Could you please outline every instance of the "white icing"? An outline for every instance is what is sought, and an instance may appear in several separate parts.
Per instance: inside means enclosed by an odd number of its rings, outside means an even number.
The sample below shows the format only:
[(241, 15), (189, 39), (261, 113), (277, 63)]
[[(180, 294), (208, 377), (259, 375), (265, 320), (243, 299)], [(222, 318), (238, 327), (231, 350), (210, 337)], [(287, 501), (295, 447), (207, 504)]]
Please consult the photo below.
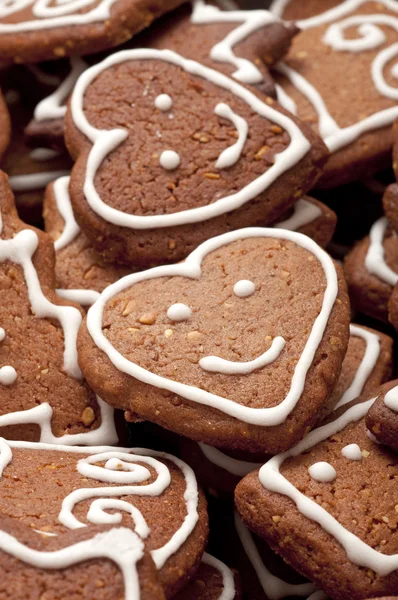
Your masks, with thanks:
[(231, 75), (236, 79), (247, 84), (257, 84), (263, 82), (263, 75), (253, 62), (247, 59), (238, 57), (234, 53), (233, 48), (254, 33), (269, 24), (278, 21), (269, 11), (263, 10), (255, 10), (245, 11), (241, 10), (223, 11), (215, 6), (205, 4), (203, 0), (195, 0), (193, 3), (193, 11), (191, 17), (191, 22), (195, 24), (222, 23), (242, 23), (231, 31), (223, 40), (212, 47), (210, 54), (211, 59), (218, 62), (226, 62), (232, 64), (237, 70)]
[(386, 393), (384, 399), (384, 403), (388, 408), (394, 412), (398, 413), (398, 387), (394, 387)]
[(64, 221), (65, 225), (61, 235), (54, 243), (55, 250), (58, 251), (68, 246), (76, 237), (80, 233), (80, 228), (75, 220), (68, 190), (70, 178), (69, 175), (56, 180), (53, 185), (53, 191), (57, 209)]
[(79, 76), (87, 68), (87, 64), (84, 61), (77, 57), (70, 58), (71, 69), (70, 73), (56, 90), (50, 95), (39, 102), (35, 108), (34, 113), (34, 119), (39, 122), (54, 119), (62, 119), (66, 113), (66, 107), (65, 102), (72, 91), (75, 84)]
[(156, 108), (157, 108), (162, 111), (166, 111), (170, 110), (173, 104), (172, 98), (167, 94), (161, 94), (156, 97), (156, 98), (154, 103)]
[(322, 210), (318, 206), (302, 197), (294, 204), (294, 213), (286, 220), (278, 223), (274, 226), (278, 228), (296, 231), (300, 228), (314, 221), (322, 215)]
[(36, 148), (32, 150), (29, 154), (29, 156), (32, 160), (40, 162), (44, 162), (60, 156), (60, 152), (52, 149), (50, 148), (46, 148), (42, 147), (44, 148)]
[(383, 243), (388, 225), (387, 219), (383, 217), (374, 222), (369, 235), (370, 241), (365, 260), (365, 266), (369, 273), (370, 273), (389, 285), (394, 286), (398, 281), (398, 274), (393, 271), (386, 263), (384, 255), (385, 255)]
[(272, 458), (260, 469), (259, 476), (261, 484), (268, 490), (289, 497), (296, 505), (299, 511), (307, 518), (316, 522), (343, 547), (349, 560), (359, 566), (371, 569), (381, 576), (386, 576), (398, 568), (398, 554), (387, 555), (377, 551), (344, 527), (329, 513), (321, 506), (301, 492), (280, 473), (280, 467), (288, 457), (295, 456), (307, 451), (332, 436), (341, 431), (349, 424), (364, 418), (375, 400), (374, 398), (368, 401), (360, 403), (352, 407), (337, 419), (312, 431), (298, 444), (293, 448)]
[(262, 463), (258, 463), (240, 460), (233, 458), (222, 452), (218, 449), (199, 442), (198, 444), (201, 450), (207, 459), (213, 464), (238, 477), (243, 477), (255, 469), (261, 467)]
[(341, 450), (342, 455), (349, 460), (356, 461), (360, 461), (363, 457), (360, 448), (357, 444), (353, 443), (346, 446)]
[[(175, 53), (168, 50), (140, 49), (117, 52), (102, 62), (86, 70), (77, 81), (71, 99), (71, 111), (75, 125), (93, 144), (87, 160), (84, 193), (90, 208), (105, 220), (116, 225), (137, 229), (143, 229), (174, 226), (182, 224), (204, 221), (237, 209), (262, 193), (279, 177), (297, 163), (309, 150), (311, 146), (297, 125), (288, 117), (282, 114), (264, 102), (250, 91), (231, 79), (218, 72), (193, 61), (187, 60)], [(206, 80), (219, 87), (227, 90), (248, 104), (256, 114), (281, 126), (290, 136), (290, 145), (275, 157), (274, 164), (258, 177), (243, 188), (231, 195), (220, 198), (204, 206), (168, 214), (144, 216), (125, 213), (106, 204), (100, 197), (94, 185), (94, 179), (97, 171), (104, 159), (126, 139), (130, 132), (124, 129), (114, 129), (109, 131), (99, 130), (89, 124), (84, 113), (83, 100), (87, 88), (96, 77), (105, 70), (123, 62), (134, 60), (160, 60), (180, 67), (185, 71)]]
[(234, 576), (233, 572), (223, 563), (217, 559), (213, 556), (205, 552), (202, 557), (202, 562), (210, 566), (219, 571), (222, 576), (223, 584), (222, 593), (218, 596), (217, 600), (234, 600), (236, 594)]
[(4, 341), (5, 337), (6, 337), (6, 333), (4, 329), (0, 327), (0, 342)]
[(56, 170), (52, 171), (47, 171), (35, 173), (10, 176), (9, 181), (11, 188), (14, 192), (21, 192), (38, 190), (43, 189), (51, 182), (58, 178), (68, 175), (70, 171), (64, 170)]
[(15, 382), (17, 378), (17, 374), (15, 369), (11, 366), (4, 366), (0, 368), (0, 384), (3, 385), (7, 386), (11, 385)]
[(263, 590), (266, 597), (270, 600), (281, 600), (288, 597), (306, 597), (313, 592), (315, 588), (312, 583), (296, 584), (291, 584), (272, 574), (265, 565), (260, 555), (251, 533), (245, 526), (236, 511), (234, 515), (235, 527), (243, 548), (255, 571), (259, 582)]
[(242, 375), (249, 374), (258, 369), (260, 369), (274, 362), (280, 355), (286, 343), (282, 337), (279, 336), (273, 339), (271, 346), (269, 349), (255, 359), (250, 361), (231, 361), (215, 356), (207, 356), (199, 360), (200, 367), (206, 371), (231, 375), (237, 374)]
[[(84, 25), (93, 23), (106, 21), (110, 16), (112, 6), (117, 0), (101, 0), (99, 4), (95, 5), (96, 0), (57, 0), (56, 4), (48, 0), (13, 0), (9, 2), (3, 2), (0, 6), (0, 18), (3, 19), (26, 8), (31, 5), (33, 15), (35, 19), (28, 21), (24, 21), (13, 23), (0, 23), (0, 33), (6, 34), (23, 32), (28, 31), (36, 31), (61, 27)], [(80, 13), (77, 11), (94, 4), (94, 8), (84, 13)]]
[[(292, 411), (301, 397), (305, 384), (307, 372), (311, 365), (318, 347), (321, 341), (337, 296), (338, 288), (337, 276), (333, 261), (313, 240), (299, 233), (280, 229), (264, 228), (248, 228), (224, 234), (206, 241), (193, 251), (184, 262), (172, 265), (167, 265), (128, 275), (106, 288), (97, 301), (88, 311), (87, 320), (88, 330), (98, 348), (104, 352), (115, 367), (134, 378), (153, 386), (165, 389), (194, 402), (212, 407), (247, 423), (270, 426), (282, 423)], [(115, 349), (102, 331), (102, 318), (104, 307), (111, 298), (138, 282), (154, 278), (180, 276), (196, 279), (200, 278), (202, 261), (210, 253), (225, 245), (241, 239), (253, 238), (260, 237), (288, 240), (307, 250), (318, 260), (325, 274), (326, 286), (322, 307), (315, 321), (306, 343), (292, 375), (290, 387), (284, 399), (276, 406), (265, 408), (253, 408), (241, 405), (227, 398), (216, 395), (210, 392), (157, 375), (128, 360)]]
[(290, 112), (295, 115), (297, 114), (297, 106), (295, 102), (285, 91), (279, 84), (275, 84), (276, 91), (277, 95), (277, 99), (280, 105), (284, 108)]
[(192, 310), (186, 305), (181, 303), (177, 303), (170, 306), (167, 312), (167, 316), (170, 320), (178, 322), (188, 320), (192, 315)]
[[(323, 36), (323, 42), (335, 50), (355, 53), (367, 51), (376, 49), (386, 41), (386, 36), (380, 26), (388, 26), (398, 31), (398, 19), (391, 15), (375, 14), (349, 15), (369, 0), (346, 0), (335, 7), (311, 18), (296, 21), (297, 25), (303, 30), (331, 23)], [(330, 151), (334, 152), (358, 139), (363, 133), (390, 125), (398, 116), (398, 107), (394, 106), (369, 116), (349, 126), (340, 128), (330, 114), (323, 99), (315, 87), (294, 69), (289, 66), (281, 64), (278, 68), (305, 97), (313, 106), (318, 115), (318, 125), (320, 134)], [(386, 64), (398, 55), (398, 43), (394, 43), (377, 54), (371, 65), (371, 76), (375, 87), (381, 95), (394, 100), (398, 100), (398, 90), (387, 83), (383, 75)], [(288, 0), (276, 0), (270, 9), (276, 16), (280, 16), (283, 12)], [(381, 0), (380, 4), (394, 13), (398, 13), (398, 6), (396, 0)], [(344, 37), (345, 31), (352, 27), (357, 27), (360, 38), (354, 39)]]
[(236, 296), (241, 298), (245, 298), (250, 296), (254, 294), (255, 290), (255, 285), (252, 281), (246, 280), (239, 280), (234, 286), (233, 291)]
[(96, 290), (82, 289), (69, 289), (57, 288), (56, 292), (58, 296), (65, 299), (79, 304), (84, 307), (90, 306), (100, 297), (100, 293)]
[(160, 164), (164, 169), (169, 170), (175, 170), (180, 164), (180, 157), (176, 151), (170, 150), (166, 150), (161, 153), (159, 160)]
[(244, 145), (246, 141), (248, 132), (248, 126), (247, 121), (232, 111), (232, 110), (226, 103), (219, 103), (215, 108), (214, 112), (217, 115), (232, 122), (236, 128), (238, 133), (238, 139), (233, 145), (223, 151), (218, 158), (215, 165), (217, 169), (224, 169), (233, 166), (239, 159), (243, 150)]
[(378, 335), (363, 328), (352, 324), (350, 324), (350, 336), (359, 337), (363, 339), (366, 343), (365, 352), (351, 384), (347, 389), (335, 407), (335, 410), (340, 407), (346, 404), (361, 394), (380, 356), (380, 339)]
[(327, 462), (322, 461), (312, 464), (308, 469), (310, 476), (315, 480), (319, 482), (330, 482), (334, 481), (337, 475), (334, 467)]

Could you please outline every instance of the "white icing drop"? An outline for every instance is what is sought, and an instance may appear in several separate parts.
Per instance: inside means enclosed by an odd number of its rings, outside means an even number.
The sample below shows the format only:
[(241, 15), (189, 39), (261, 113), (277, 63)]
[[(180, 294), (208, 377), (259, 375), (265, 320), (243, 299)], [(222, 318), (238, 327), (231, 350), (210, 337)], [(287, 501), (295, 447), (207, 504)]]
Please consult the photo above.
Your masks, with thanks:
[(5, 337), (6, 337), (6, 333), (4, 329), (0, 327), (0, 342), (4, 341)]
[(398, 387), (394, 387), (385, 394), (384, 400), (384, 404), (391, 410), (396, 413), (398, 413)]
[[(250, 91), (221, 73), (184, 58), (168, 50), (138, 49), (118, 52), (110, 56), (102, 62), (86, 70), (77, 81), (71, 98), (71, 111), (75, 125), (93, 144), (87, 160), (84, 193), (90, 208), (97, 214), (110, 223), (135, 229), (143, 229), (174, 226), (203, 221), (237, 209), (262, 193), (279, 177), (297, 163), (309, 150), (311, 145), (299, 128), (290, 118), (271, 107)], [(143, 216), (125, 213), (106, 204), (100, 197), (94, 185), (95, 174), (105, 158), (124, 141), (129, 134), (126, 129), (99, 130), (89, 124), (84, 113), (83, 100), (86, 89), (101, 72), (117, 64), (133, 60), (160, 60), (180, 67), (187, 72), (204, 79), (221, 88), (226, 89), (249, 105), (252, 110), (262, 117), (282, 127), (290, 137), (290, 144), (286, 149), (276, 155), (274, 164), (258, 177), (239, 191), (199, 207), (169, 214)]]
[(282, 337), (279, 336), (274, 338), (270, 348), (257, 358), (253, 360), (245, 362), (231, 361), (215, 356), (207, 356), (199, 360), (200, 367), (206, 371), (226, 374), (231, 375), (237, 374), (244, 375), (252, 373), (254, 371), (274, 362), (280, 355), (286, 343)]
[(248, 132), (248, 125), (245, 119), (234, 113), (228, 105), (224, 103), (220, 103), (214, 109), (215, 114), (231, 121), (236, 127), (238, 134), (238, 139), (233, 145), (223, 151), (218, 158), (215, 165), (217, 169), (224, 169), (233, 166), (239, 159), (246, 141)]
[(250, 296), (254, 294), (255, 290), (255, 285), (252, 281), (246, 280), (239, 280), (234, 286), (233, 291), (236, 296), (241, 298), (245, 298)]
[(3, 385), (7, 386), (11, 385), (15, 382), (17, 378), (17, 374), (15, 369), (11, 366), (4, 366), (0, 368), (0, 384)]
[(167, 317), (171, 320), (177, 322), (186, 321), (192, 316), (192, 312), (191, 308), (186, 305), (182, 303), (177, 303), (170, 306), (167, 312)]
[(239, 460), (233, 458), (222, 452), (218, 449), (199, 442), (198, 444), (205, 457), (213, 464), (238, 477), (243, 477), (257, 468), (261, 467), (260, 463)]
[(9, 176), (9, 183), (13, 192), (23, 192), (43, 189), (50, 183), (56, 179), (70, 174), (68, 170), (55, 170), (53, 171), (48, 171), (28, 174)]
[(335, 538), (344, 549), (349, 560), (356, 565), (371, 569), (381, 576), (387, 576), (398, 568), (398, 554), (387, 555), (374, 549), (343, 526), (329, 513), (316, 502), (302, 493), (280, 473), (280, 467), (288, 457), (295, 456), (307, 451), (328, 438), (343, 430), (349, 423), (356, 422), (365, 417), (370, 408), (376, 399), (374, 398), (368, 401), (357, 404), (349, 409), (337, 419), (312, 431), (298, 444), (293, 448), (272, 458), (260, 469), (259, 478), (265, 489), (289, 497), (296, 505), (299, 511), (307, 518), (318, 523), (325, 531)]
[(236, 593), (235, 585), (234, 576), (233, 572), (223, 563), (217, 559), (213, 556), (205, 552), (202, 557), (202, 562), (210, 566), (219, 571), (222, 576), (223, 586), (221, 594), (218, 596), (217, 600), (234, 600)]
[(169, 170), (175, 170), (180, 164), (180, 157), (176, 151), (170, 150), (166, 150), (161, 153), (159, 160), (160, 164), (164, 169)]
[[(322, 338), (337, 296), (338, 288), (337, 276), (334, 264), (330, 256), (308, 237), (299, 233), (280, 229), (264, 228), (248, 228), (224, 234), (206, 241), (193, 251), (183, 263), (163, 266), (125, 276), (105, 289), (98, 300), (89, 310), (87, 316), (87, 326), (90, 334), (98, 348), (104, 352), (115, 367), (134, 378), (153, 386), (161, 388), (203, 405), (211, 406), (242, 421), (253, 424), (270, 426), (282, 423), (295, 407), (300, 398), (304, 388), (307, 374)], [(219, 396), (202, 389), (165, 378), (151, 372), (130, 361), (116, 350), (103, 333), (101, 324), (104, 306), (110, 299), (138, 282), (154, 278), (180, 276), (195, 279), (200, 279), (202, 261), (208, 254), (223, 246), (239, 240), (257, 237), (286, 239), (307, 250), (318, 260), (323, 269), (326, 281), (326, 287), (321, 309), (315, 321), (306, 343), (293, 372), (290, 387), (284, 399), (276, 406), (265, 408), (253, 408), (241, 405), (227, 398)]]
[(77, 223), (74, 216), (69, 194), (69, 185), (70, 177), (66, 176), (56, 180), (54, 183), (53, 188), (54, 197), (58, 211), (63, 219), (65, 224), (61, 235), (54, 243), (55, 250), (58, 251), (68, 246), (76, 237), (80, 233), (80, 228)]
[(315, 480), (319, 482), (331, 482), (335, 480), (337, 474), (333, 466), (326, 462), (321, 461), (314, 464), (310, 466), (308, 470), (311, 477)]
[(385, 235), (388, 225), (387, 219), (383, 217), (374, 222), (369, 234), (370, 242), (365, 261), (365, 266), (369, 273), (373, 274), (382, 281), (393, 287), (398, 281), (398, 274), (393, 271), (387, 264), (384, 257), (384, 249), (383, 244)]
[(54, 150), (50, 148), (46, 148), (42, 147), (44, 148), (36, 148), (32, 150), (29, 154), (29, 157), (33, 160), (39, 162), (44, 162), (60, 156), (61, 152)]
[(167, 94), (159, 94), (161, 95), (157, 96), (154, 103), (156, 108), (157, 108), (162, 111), (166, 111), (170, 110), (173, 104), (172, 98)]
[(294, 204), (294, 211), (291, 217), (284, 221), (278, 223), (274, 226), (278, 228), (296, 231), (302, 227), (314, 221), (322, 215), (322, 210), (318, 206), (302, 197)]
[(296, 584), (291, 584), (272, 574), (264, 563), (260, 555), (251, 533), (246, 527), (235, 511), (234, 516), (235, 527), (243, 548), (255, 571), (259, 582), (267, 599), (272, 600), (280, 600), (290, 597), (306, 597), (314, 591), (315, 587), (312, 583)]
[(349, 460), (356, 461), (360, 461), (363, 457), (360, 448), (357, 444), (353, 443), (346, 446), (341, 450), (342, 455)]

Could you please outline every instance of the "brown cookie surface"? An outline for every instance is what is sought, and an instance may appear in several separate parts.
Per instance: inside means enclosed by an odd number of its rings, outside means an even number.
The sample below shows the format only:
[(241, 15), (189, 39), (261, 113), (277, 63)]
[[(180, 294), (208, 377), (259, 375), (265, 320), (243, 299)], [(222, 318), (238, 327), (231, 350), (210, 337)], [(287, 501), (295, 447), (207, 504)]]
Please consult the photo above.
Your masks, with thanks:
[[(397, 513), (395, 509), (397, 457), (392, 451), (370, 439), (366, 425), (366, 415), (374, 400), (364, 398), (341, 412), (324, 426), (314, 430), (290, 452), (274, 457), (258, 471), (251, 474), (241, 481), (236, 490), (235, 499), (239, 512), (247, 525), (266, 540), (284, 559), (325, 591), (327, 595), (338, 600), (349, 597), (355, 599), (393, 593), (397, 588), (396, 562), (398, 543), (396, 528)], [(391, 383), (381, 388), (380, 392), (391, 387)]]
[(35, 0), (25, 3), (18, 3), (5, 7), (0, 16), (0, 51), (3, 63), (32, 63), (75, 55), (76, 56), (97, 52), (124, 42), (147, 26), (156, 18), (179, 5), (181, 0), (158, 0), (152, 3), (142, 0), (115, 0), (111, 2), (104, 0), (76, 1), (68, 4), (64, 3), (62, 7), (41, 4)]
[[(109, 261), (142, 266), (182, 259), (203, 241), (214, 235), (246, 225), (260, 225), (277, 221), (316, 179), (325, 156), (321, 142), (307, 129), (280, 112), (274, 102), (215, 71), (166, 51), (138, 49), (116, 54), (83, 74), (75, 88), (66, 119), (66, 139), (69, 150), (77, 161), (72, 171), (70, 191), (76, 219), (97, 250)], [(88, 167), (99, 149), (103, 159), (93, 171)], [(80, 94), (84, 94), (83, 111), (78, 108)], [(82, 134), (83, 130), (91, 135), (91, 142)]]
[(242, 597), (237, 575), (223, 563), (210, 554), (205, 553), (200, 564), (198, 571), (194, 579), (174, 597), (174, 600), (219, 600), (222, 596), (232, 600), (240, 600)]
[(11, 127), (10, 118), (6, 102), (2, 94), (0, 92), (0, 159), (6, 150), (10, 140)]
[(369, 429), (378, 441), (390, 447), (395, 450), (398, 450), (398, 407), (396, 397), (397, 391), (397, 387), (392, 387), (392, 389), (385, 390), (378, 397), (376, 401), (371, 408), (367, 416), (367, 425)]
[[(112, 531), (122, 535), (127, 529), (131, 538), (132, 531), (150, 554), (156, 568), (167, 598), (171, 598), (195, 574), (207, 540), (207, 522), (206, 505), (203, 494), (198, 490), (194, 473), (186, 464), (171, 455), (144, 449), (125, 449), (105, 446), (85, 448), (11, 442), (2, 440), (2, 455), (8, 458), (0, 482), (2, 489), (0, 504), (1, 517), (8, 520), (11, 528), (16, 524), (27, 529), (37, 541), (62, 538), (69, 530), (90, 530), (93, 526), (112, 527)], [(104, 556), (113, 559), (118, 567), (123, 561), (123, 546), (119, 545), (116, 556), (110, 552)], [(132, 566), (126, 559), (124, 576), (126, 600), (135, 596), (128, 592), (127, 580)], [(103, 586), (93, 584), (90, 598), (102, 598), (102, 589), (107, 582), (103, 580)], [(114, 581), (117, 590), (123, 582), (119, 572)], [(14, 556), (24, 562), (20, 548)], [(98, 570), (94, 580), (102, 579), (101, 570)], [(58, 563), (47, 561), (50, 567), (56, 569)], [(101, 546), (96, 556), (102, 557)], [(125, 545), (128, 549), (129, 535)], [(7, 553), (7, 548), (2, 547), (3, 552)]]
[[(193, 439), (217, 446), (251, 451), (276, 452), (280, 447), (288, 448), (313, 424), (335, 385), (347, 347), (349, 311), (344, 280), (339, 269), (325, 252), (306, 236), (278, 229), (249, 228), (210, 240), (198, 248), (184, 263), (156, 268), (126, 277), (106, 290), (89, 313), (87, 323), (79, 333), (79, 362), (88, 381), (107, 402)], [(303, 385), (303, 391), (299, 392), (292, 378), (297, 369)], [(307, 366), (301, 371), (305, 353)], [(314, 342), (316, 331), (321, 338)]]
[(76, 336), (83, 316), (77, 307), (61, 300), (54, 291), (54, 253), (52, 241), (46, 234), (27, 225), (18, 218), (6, 175), (2, 174), (0, 180), (1, 235), (0, 244), (1, 297), (0, 308), (1, 315), (0, 346), (0, 396), (1, 400), (0, 431), (2, 436), (13, 439), (41, 440), (50, 442), (62, 439), (67, 443), (115, 443), (117, 439), (114, 428), (112, 415), (107, 406), (98, 399), (83, 379), (77, 363)]
[[(331, 153), (323, 174), (317, 184), (319, 187), (328, 188), (367, 177), (390, 164), (393, 137), (391, 125), (397, 117), (396, 94), (391, 59), (396, 39), (396, 22), (398, 15), (398, 8), (387, 0), (379, 2), (366, 0), (356, 3), (346, 0), (340, 3), (317, 0), (303, 3), (299, 0), (282, 3), (281, 16), (296, 14), (301, 31), (292, 42), (292, 46), (284, 62), (278, 66), (275, 74), (276, 82), (283, 87), (279, 100), (319, 131)], [(360, 27), (372, 27), (376, 37), (361, 36)]]

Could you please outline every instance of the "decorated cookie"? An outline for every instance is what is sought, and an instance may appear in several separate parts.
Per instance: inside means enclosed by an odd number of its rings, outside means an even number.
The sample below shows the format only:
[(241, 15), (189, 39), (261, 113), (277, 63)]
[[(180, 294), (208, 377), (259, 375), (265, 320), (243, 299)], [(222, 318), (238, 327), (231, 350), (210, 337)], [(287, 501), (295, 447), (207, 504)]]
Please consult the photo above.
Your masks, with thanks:
[(269, 460), (259, 471), (250, 474), (239, 483), (235, 495), (237, 507), (245, 523), (272, 546), (290, 564), (336, 600), (349, 598), (356, 599), (393, 593), (397, 589), (398, 545), (396, 500), (397, 496), (397, 457), (391, 450), (371, 440), (366, 424), (366, 414), (376, 400), (363, 398), (358, 402), (341, 409), (332, 420), (311, 432), (294, 448)]
[[(364, 393), (369, 394), (379, 389), (380, 385), (390, 378), (392, 362), (392, 339), (388, 336), (377, 331), (357, 325), (351, 324), (348, 348), (343, 363), (339, 379), (323, 413), (323, 419), (333, 410), (338, 409)], [(190, 464), (198, 475), (201, 485), (215, 496), (230, 496), (241, 479), (250, 472), (258, 468), (271, 457), (261, 453), (254, 454), (239, 452), (227, 452), (203, 443), (197, 443), (185, 438), (180, 438), (181, 453), (183, 458)]]
[(54, 241), (56, 257), (55, 273), (58, 295), (77, 302), (83, 306), (89, 306), (99, 297), (99, 293), (108, 285), (116, 281), (127, 273), (131, 273), (131, 269), (104, 262), (100, 255), (95, 251), (87, 237), (81, 230), (74, 217), (68, 191), (69, 177), (63, 177), (48, 186), (45, 196), (44, 211), (45, 228)]
[(300, 232), (316, 241), (321, 247), (326, 247), (332, 238), (335, 228), (337, 220), (336, 214), (327, 206), (321, 202), (308, 196), (304, 196), (295, 203), (293, 209), (278, 222), (274, 224), (274, 227)]
[(18, 219), (12, 194), (7, 183), (7, 177), (2, 173), (0, 180), (1, 235), (0, 240), (0, 295), (0, 434), (6, 438), (73, 444), (115, 443), (117, 439), (111, 409), (90, 390), (84, 380), (77, 362), (76, 337), (82, 318), (81, 312), (75, 307), (57, 297), (54, 288), (54, 263), (53, 244), (46, 234), (27, 225)]
[(388, 305), (394, 287), (398, 280), (398, 239), (393, 231), (389, 226), (386, 218), (382, 217), (374, 223), (368, 236), (356, 244), (347, 256), (344, 265), (344, 271), (352, 304), (359, 311), (374, 318), (388, 322)]
[(3, 63), (36, 63), (40, 61), (87, 54), (115, 46), (124, 42), (147, 26), (156, 18), (179, 5), (181, 0), (159, 0), (155, 3), (120, 0), (79, 0), (64, 2), (60, 5), (52, 5), (48, 2), (16, 0), (2, 7), (0, 15), (0, 52)]
[(371, 408), (367, 417), (367, 425), (370, 431), (378, 441), (389, 446), (395, 450), (398, 450), (398, 402), (397, 397), (398, 388), (397, 386), (398, 382), (394, 381), (384, 388)]
[(293, 41), (292, 46), (285, 60), (276, 67), (275, 76), (279, 91), (279, 101), (291, 111), (313, 126), (320, 134), (332, 154), (317, 185), (321, 187), (335, 187), (344, 183), (367, 177), (390, 164), (392, 140), (391, 124), (398, 117), (396, 77), (394, 64), (397, 54), (396, 39), (398, 24), (398, 4), (390, 0), (345, 0), (341, 2), (318, 0), (291, 0), (286, 2), (276, 2), (273, 7), (278, 15), (288, 18), (298, 18), (297, 24), (302, 31)]
[(0, 91), (0, 158), (1, 158), (9, 144), (10, 138), (11, 127), (9, 114), (7, 106), (3, 96)]
[[(206, 505), (203, 494), (198, 490), (194, 473), (183, 461), (171, 455), (146, 449), (127, 449), (103, 446), (86, 448), (4, 441), (0, 440), (2, 475), (0, 482), (0, 530), (6, 525), (6, 533), (0, 533), (1, 569), (5, 557), (19, 560), (15, 566), (21, 571), (21, 563), (29, 565), (32, 578), (37, 579), (49, 593), (57, 578), (62, 576), (58, 569), (95, 558), (111, 560), (115, 565), (106, 564), (103, 570), (90, 564), (90, 573), (83, 579), (90, 595), (78, 591), (81, 584), (77, 579), (74, 598), (122, 598), (136, 600), (133, 561), (127, 552), (131, 544), (141, 550), (137, 557), (142, 557), (144, 546), (149, 551), (167, 598), (171, 598), (196, 573), (207, 539), (207, 520)], [(55, 542), (48, 550), (64, 548), (63, 538), (68, 531), (68, 546), (75, 546), (59, 556), (43, 553), (50, 540)], [(86, 538), (93, 540), (88, 547), (92, 554), (87, 554), (86, 549), (75, 545), (80, 539), (72, 534), (87, 530)], [(113, 594), (102, 595), (103, 587), (111, 585)], [(98, 525), (103, 530), (102, 537), (94, 538)], [(72, 572), (67, 584), (73, 589)], [(47, 569), (55, 570), (52, 575), (48, 575)]]
[(273, 452), (291, 446), (314, 424), (334, 388), (347, 347), (349, 310), (344, 281), (340, 269), (314, 241), (299, 233), (278, 229), (248, 228), (219, 236), (202, 244), (181, 264), (164, 266), (129, 275), (107, 288), (89, 311), (85, 326), (80, 329), (79, 362), (87, 379), (99, 395), (111, 404), (191, 438), (214, 446), (251, 451)]
[(70, 193), (76, 219), (97, 250), (109, 261), (142, 266), (179, 260), (211, 236), (247, 225), (261, 225), (278, 221), (315, 181), (325, 158), (323, 145), (311, 130), (284, 113), (270, 100), (216, 71), (166, 50), (138, 49), (116, 53), (82, 73), (74, 89), (66, 118), (66, 143), (76, 162), (71, 176)]
[(174, 597), (174, 600), (237, 600), (241, 598), (240, 586), (237, 580), (237, 575), (223, 563), (210, 554), (205, 553), (202, 558), (198, 571), (194, 579), (182, 590)]

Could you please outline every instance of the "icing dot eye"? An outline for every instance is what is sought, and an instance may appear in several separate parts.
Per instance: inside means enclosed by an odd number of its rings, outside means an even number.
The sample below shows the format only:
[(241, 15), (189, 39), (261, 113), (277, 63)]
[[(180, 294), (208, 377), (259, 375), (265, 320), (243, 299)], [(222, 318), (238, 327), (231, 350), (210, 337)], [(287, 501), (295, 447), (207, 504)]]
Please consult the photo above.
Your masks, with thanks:
[(5, 339), (6, 335), (6, 333), (4, 329), (0, 327), (0, 342), (1, 342)]
[(344, 457), (350, 460), (354, 460), (357, 461), (362, 460), (363, 457), (360, 448), (357, 444), (350, 444), (342, 448), (341, 452)]
[(162, 167), (167, 170), (173, 170), (178, 167), (180, 163), (180, 159), (179, 154), (174, 151), (170, 150), (166, 150), (161, 153), (159, 161)]
[(333, 482), (337, 475), (334, 467), (327, 462), (317, 462), (310, 466), (308, 470), (311, 477), (315, 480), (319, 482)]
[(255, 284), (249, 280), (240, 280), (235, 284), (233, 289), (234, 293), (237, 297), (239, 297), (243, 298), (251, 296), (255, 291)]
[(178, 322), (188, 320), (192, 314), (192, 310), (186, 305), (181, 303), (177, 303), (170, 306), (167, 312), (167, 316), (170, 320)]
[(0, 384), (6, 385), (10, 385), (14, 383), (17, 377), (17, 374), (15, 370), (12, 366), (5, 366), (0, 369)]
[(166, 111), (170, 110), (173, 104), (172, 98), (167, 94), (161, 94), (156, 97), (156, 98), (154, 103), (156, 108), (157, 108), (162, 111), (166, 112)]

